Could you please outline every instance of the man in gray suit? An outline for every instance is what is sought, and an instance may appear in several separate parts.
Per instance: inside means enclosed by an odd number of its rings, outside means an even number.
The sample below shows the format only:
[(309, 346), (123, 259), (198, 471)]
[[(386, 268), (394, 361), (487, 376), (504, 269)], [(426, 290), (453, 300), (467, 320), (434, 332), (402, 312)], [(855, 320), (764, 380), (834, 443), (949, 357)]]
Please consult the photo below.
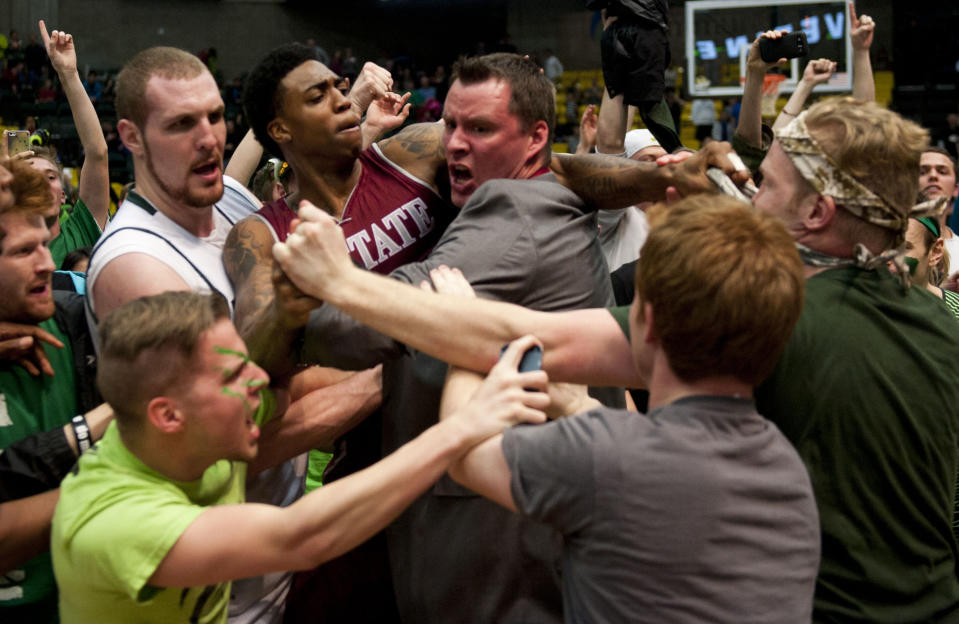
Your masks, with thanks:
[[(481, 296), (549, 311), (608, 305), (612, 301), (608, 272), (596, 235), (595, 215), (574, 192), (556, 182), (549, 169), (555, 110), (553, 86), (531, 61), (515, 54), (494, 54), (458, 62), (444, 110), (442, 145), (445, 149), (452, 201), (462, 209), (426, 261), (404, 265), (390, 275), (413, 284), (428, 279), (429, 271), (442, 264), (460, 266)], [(403, 621), (446, 622), (452, 612), (463, 622), (562, 622), (562, 606), (559, 571), (561, 539), (550, 530), (512, 515), (445, 478), (387, 530), (388, 551), (399, 612)], [(447, 365), (366, 328), (327, 305), (315, 311), (304, 333), (303, 360), (339, 366), (365, 367), (384, 360), (382, 419), (370, 418), (346, 437), (349, 454), (337, 456), (327, 474), (328, 479), (350, 472), (394, 448), (435, 422)], [(604, 398), (612, 405), (622, 404), (622, 391), (606, 391)], [(370, 452), (357, 459), (357, 445)]]

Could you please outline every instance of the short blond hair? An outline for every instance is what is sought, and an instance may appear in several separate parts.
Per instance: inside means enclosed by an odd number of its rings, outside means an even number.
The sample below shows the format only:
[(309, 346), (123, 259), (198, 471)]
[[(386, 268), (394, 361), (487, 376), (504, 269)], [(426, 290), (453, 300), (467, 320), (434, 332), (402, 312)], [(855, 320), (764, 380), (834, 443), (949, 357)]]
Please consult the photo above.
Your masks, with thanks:
[(103, 397), (114, 409), (120, 428), (134, 429), (141, 423), (148, 404), (152, 399), (169, 391), (175, 384), (183, 382), (192, 371), (190, 364), (201, 335), (221, 319), (229, 319), (229, 307), (222, 295), (175, 291), (135, 299), (114, 310), (99, 325), (100, 354), (97, 375), (97, 384)]
[(148, 115), (148, 104), (146, 98), (146, 87), (151, 77), (156, 76), (166, 79), (191, 79), (209, 70), (198, 57), (181, 49), (164, 46), (158, 46), (141, 51), (125, 64), (117, 77), (115, 103), (117, 118), (130, 120), (138, 127), (142, 128)]
[(652, 305), (655, 331), (674, 373), (687, 382), (711, 376), (728, 375), (755, 386), (769, 375), (781, 355), (801, 311), (805, 284), (802, 264), (791, 236), (777, 218), (759, 213), (746, 204), (725, 196), (695, 195), (670, 206), (662, 220), (652, 228), (636, 267), (635, 286), (639, 303)]

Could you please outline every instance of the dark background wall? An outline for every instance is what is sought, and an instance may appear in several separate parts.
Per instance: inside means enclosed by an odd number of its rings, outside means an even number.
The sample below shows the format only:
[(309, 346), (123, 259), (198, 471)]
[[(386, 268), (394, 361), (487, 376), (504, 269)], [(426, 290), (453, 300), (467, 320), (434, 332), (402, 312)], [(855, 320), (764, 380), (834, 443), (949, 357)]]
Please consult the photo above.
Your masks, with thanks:
[[(77, 35), (83, 62), (96, 67), (115, 67), (136, 51), (150, 45), (167, 44), (195, 51), (212, 46), (218, 50), (221, 67), (228, 78), (242, 72), (266, 51), (285, 42), (312, 37), (331, 53), (334, 48), (351, 46), (360, 58), (377, 58), (408, 54), (426, 66), (474, 49), (477, 41), (495, 42), (507, 32), (521, 52), (552, 48), (569, 69), (596, 68), (599, 64), (598, 38), (602, 29), (594, 12), (585, 10), (584, 0), (355, 0), (351, 2), (284, 0), (5, 0), (0, 7), (0, 29), (17, 28), (23, 37), (36, 31), (36, 20), (40, 18)], [(871, 14), (879, 24), (875, 49), (892, 59), (893, 37), (915, 37), (930, 53), (929, 41), (920, 35), (925, 26), (946, 30), (950, 23), (955, 27), (958, 2), (859, 0), (859, 12)], [(674, 62), (683, 60), (684, 1), (671, 0), (671, 44)], [(921, 20), (927, 3), (935, 9), (935, 19)], [(908, 19), (896, 19), (894, 9), (910, 14)]]
[[(103, 69), (115, 68), (138, 49), (157, 44), (175, 45), (195, 52), (211, 46), (218, 50), (220, 68), (227, 80), (241, 73), (272, 47), (293, 40), (316, 39), (328, 52), (350, 46), (361, 60), (410, 55), (420, 68), (448, 62), (461, 53), (475, 51), (480, 40), (492, 44), (507, 33), (520, 51), (529, 52), (552, 47), (568, 69), (599, 68), (598, 38), (601, 30), (595, 13), (585, 10), (583, 0), (356, 0), (349, 2), (283, 0), (4, 0), (0, 5), (0, 29), (17, 28), (23, 37), (36, 32), (36, 19), (44, 17), (51, 27), (61, 27), (78, 36), (81, 63)], [(872, 56), (877, 69), (895, 69), (896, 101), (901, 99), (904, 109), (923, 115), (944, 101), (955, 110), (957, 65), (959, 58), (959, 3), (954, 0), (858, 0), (858, 11), (872, 15), (879, 24)], [(683, 58), (684, 0), (671, 0), (673, 63), (680, 64)]]

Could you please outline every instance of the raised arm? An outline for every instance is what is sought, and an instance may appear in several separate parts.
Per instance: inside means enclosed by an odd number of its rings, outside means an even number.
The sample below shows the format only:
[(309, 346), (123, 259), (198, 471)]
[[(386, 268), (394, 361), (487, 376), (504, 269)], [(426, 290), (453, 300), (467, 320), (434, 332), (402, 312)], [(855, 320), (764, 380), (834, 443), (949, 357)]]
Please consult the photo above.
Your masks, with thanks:
[(817, 85), (828, 81), (835, 72), (838, 64), (828, 59), (822, 58), (810, 61), (806, 66), (802, 78), (778, 116), (773, 126), (773, 130), (777, 130), (786, 125), (801, 113), (809, 96)]
[(544, 344), (544, 369), (559, 380), (600, 385), (635, 386), (642, 383), (635, 369), (627, 339), (608, 311), (599, 309), (554, 313), (537, 312), (511, 304), (432, 293), (355, 267), (347, 254), (342, 231), (332, 218), (315, 207), (304, 205), (299, 214), (304, 220), (285, 243), (274, 245), (274, 257), (290, 279), (306, 293), (323, 300), (370, 327), (412, 347), (456, 365), (482, 372), (488, 371), (497, 360), (502, 345), (524, 334), (534, 334)]
[(681, 195), (717, 192), (716, 188), (706, 176), (707, 167), (718, 167), (738, 184), (744, 184), (749, 176), (748, 171), (740, 170), (727, 156), (732, 150), (727, 142), (711, 142), (707, 146), (680, 162), (674, 162), (674, 155), (663, 156), (658, 162), (671, 164), (646, 163), (620, 157), (597, 154), (583, 155), (553, 154), (550, 166), (560, 182), (575, 192), (589, 204), (598, 209), (617, 209), (648, 201), (662, 201), (669, 187), (675, 188)]
[[(547, 376), (540, 371), (517, 373), (512, 374), (494, 390), (477, 397), (459, 413), (428, 429), (422, 434), (373, 466), (312, 492), (289, 507), (279, 508), (262, 505), (226, 505), (209, 508), (194, 520), (179, 538), (149, 580), (150, 585), (160, 587), (199, 586), (276, 571), (308, 569), (355, 547), (385, 526), (444, 473), (452, 463), (473, 446), (517, 422), (541, 422), (546, 418), (540, 410), (549, 402), (545, 393), (523, 389), (545, 387)], [(257, 544), (254, 549), (238, 549), (236, 544)]]
[(785, 58), (773, 63), (767, 63), (762, 60), (759, 48), (761, 38), (776, 39), (783, 37), (784, 31), (766, 31), (754, 40), (750, 47), (747, 59), (746, 74), (739, 121), (736, 132), (747, 144), (756, 147), (762, 147), (762, 110), (761, 104), (762, 88), (765, 74), (774, 67), (786, 62)]
[(598, 118), (595, 110), (596, 106), (591, 104), (586, 107), (580, 121), (580, 139), (575, 152), (578, 155), (591, 153), (597, 145), (597, 134)]
[(435, 183), (438, 176), (446, 176), (446, 153), (442, 142), (445, 126), (443, 122), (439, 122), (411, 124), (395, 135), (378, 143), (378, 145), (386, 157), (412, 175), (428, 183)]
[(373, 102), (385, 96), (393, 90), (393, 78), (388, 70), (371, 62), (366, 62), (358, 75), (354, 84), (350, 90), (349, 97), (352, 109), (358, 116), (362, 117)]
[(625, 146), (624, 141), (628, 123), (628, 108), (624, 103), (621, 96), (614, 99), (610, 97), (608, 90), (604, 89), (598, 118), (597, 133), (597, 152), (621, 156), (625, 156)]
[(249, 130), (234, 151), (223, 173), (235, 179), (243, 185), (248, 187), (252, 178), (263, 155), (263, 149), (261, 145), (256, 139), (252, 130)]
[(109, 214), (110, 198), (108, 148), (94, 107), (83, 86), (77, 71), (77, 58), (72, 35), (56, 30), (48, 34), (44, 21), (39, 20), (40, 34), (52, 64), (58, 75), (72, 113), (74, 122), (84, 153), (84, 159), (80, 174), (79, 196), (101, 229), (105, 226)]
[(362, 148), (366, 149), (369, 145), (376, 141), (387, 132), (401, 126), (409, 116), (410, 108), (408, 101), (412, 97), (410, 93), (400, 95), (390, 92), (372, 102), (367, 110), (361, 126), (363, 137)]
[(857, 17), (854, 2), (849, 2), (850, 24), (850, 35), (853, 51), (853, 72), (854, 76), (853, 89), (853, 97), (858, 100), (867, 101), (875, 101), (875, 86), (870, 57), (870, 49), (874, 34), (875, 24), (870, 16), (864, 14), (861, 18)]

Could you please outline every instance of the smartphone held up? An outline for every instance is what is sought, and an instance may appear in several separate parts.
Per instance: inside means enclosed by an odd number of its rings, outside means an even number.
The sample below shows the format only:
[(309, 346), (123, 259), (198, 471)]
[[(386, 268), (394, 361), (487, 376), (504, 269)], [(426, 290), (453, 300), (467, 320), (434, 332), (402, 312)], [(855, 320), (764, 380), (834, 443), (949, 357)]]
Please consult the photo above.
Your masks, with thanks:
[(27, 130), (8, 131), (5, 131), (5, 138), (7, 149), (7, 153), (10, 158), (17, 154), (30, 150), (30, 132)]
[(778, 61), (783, 58), (788, 59), (802, 57), (808, 55), (809, 51), (806, 34), (803, 30), (798, 32), (788, 33), (776, 39), (768, 38), (761, 39), (759, 43), (760, 56), (764, 62), (773, 63)]

